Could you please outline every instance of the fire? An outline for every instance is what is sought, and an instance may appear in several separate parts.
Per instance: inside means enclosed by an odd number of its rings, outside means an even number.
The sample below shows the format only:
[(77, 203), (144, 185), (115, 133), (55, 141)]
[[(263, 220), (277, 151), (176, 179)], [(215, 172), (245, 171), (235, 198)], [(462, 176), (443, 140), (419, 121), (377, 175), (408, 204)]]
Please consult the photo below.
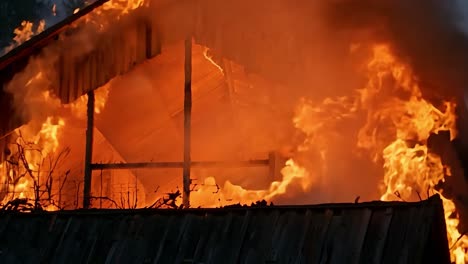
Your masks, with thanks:
[[(431, 152), (427, 145), (430, 135), (449, 130), (452, 139), (456, 138), (456, 124), (455, 105), (452, 101), (436, 107), (424, 98), (422, 90), (410, 67), (396, 59), (388, 45), (376, 45), (371, 47), (371, 57), (366, 64), (363, 72), (366, 78), (365, 87), (354, 91), (352, 95), (326, 99), (320, 102), (304, 97), (297, 106), (292, 124), (306, 139), (296, 147), (281, 171), (282, 179), (271, 183), (266, 188), (249, 190), (228, 180), (220, 187), (214, 177), (206, 177), (201, 185), (192, 192), (192, 205), (197, 206), (212, 207), (237, 202), (246, 204), (262, 200), (274, 202), (293, 189), (306, 193), (326, 182), (327, 160), (333, 159), (331, 150), (336, 134), (340, 133), (338, 126), (341, 122), (350, 120), (359, 122), (360, 116), (365, 116), (364, 121), (356, 136), (350, 139), (355, 141), (356, 151), (363, 151), (369, 155), (374, 163), (382, 167), (383, 176), (380, 192), (380, 199), (385, 201), (397, 199), (407, 201), (416, 200), (435, 193), (442, 195), (452, 259), (457, 263), (464, 263), (468, 260), (465, 255), (468, 249), (468, 238), (460, 233), (458, 229), (460, 222), (456, 213), (457, 208), (454, 202), (444, 197), (444, 192), (436, 187), (451, 175), (450, 169), (442, 163), (441, 157)], [(3, 204), (15, 198), (39, 199), (37, 192), (47, 178), (41, 177), (52, 169), (43, 161), (58, 151), (62, 145), (59, 135), (66, 125), (66, 119), (58, 113), (50, 113), (45, 120), (41, 119), (39, 127), (36, 120), (16, 130), (17, 137), (13, 145), (17, 147), (12, 155), (15, 159), (16, 165), (10, 168), (6, 164), (0, 164), (1, 182), (5, 183), (10, 194), (3, 198)], [(145, 0), (111, 0), (104, 4), (101, 11), (118, 11), (118, 17), (146, 4)], [(24, 22), (15, 32), (14, 42), (10, 50), (44, 30), (45, 24), (42, 20), (36, 30), (31, 22)], [(87, 95), (81, 97), (67, 107), (76, 117), (85, 118)], [(109, 93), (109, 84), (96, 91), (95, 113), (100, 113), (105, 106)], [(224, 74), (223, 68), (214, 61), (207, 47), (203, 53), (204, 57)], [(52, 102), (55, 98), (49, 92), (47, 87), (43, 87), (42, 100)], [(25, 84), (26, 86), (34, 85), (44, 78), (41, 72)], [(54, 210), (58, 208), (54, 203), (48, 203), (43, 208), (47, 210)], [(366, 47), (362, 45), (352, 44), (351, 53)], [(87, 15), (86, 22), (92, 20), (92, 15)]]
[(224, 75), (224, 71), (223, 68), (214, 61), (212, 56), (209, 54), (210, 50), (209, 48), (205, 48), (203, 52), (203, 54), (204, 58), (216, 67), (217, 67), (217, 68), (221, 73), (222, 74)]
[(212, 207), (226, 205), (226, 203), (239, 202), (243, 204), (250, 204), (262, 200), (273, 201), (278, 196), (285, 194), (289, 185), (293, 183), (299, 183), (302, 188), (306, 190), (310, 188), (313, 183), (313, 179), (309, 174), (306, 169), (298, 165), (294, 160), (290, 159), (286, 163), (281, 172), (283, 177), (281, 181), (275, 181), (271, 183), (269, 189), (263, 190), (248, 190), (238, 185), (233, 184), (229, 181), (227, 181), (222, 188), (216, 184), (216, 181), (214, 177), (210, 177), (206, 178), (202, 186), (191, 194), (191, 202), (196, 206)]
[[(15, 138), (11, 143), (12, 153), (9, 158), (13, 160), (12, 166), (2, 162), (2, 176), (2, 192), (6, 189), (6, 195), (0, 196), (1, 205), (18, 198), (26, 198), (30, 200), (42, 199), (37, 192), (44, 193), (44, 187), (51, 176), (52, 170), (50, 161), (61, 157), (62, 151), (67, 148), (61, 140), (61, 133), (66, 126), (65, 117), (70, 113), (80, 119), (86, 118), (86, 108), (87, 96), (82, 96), (68, 106), (61, 105), (58, 98), (50, 92), (51, 88), (48, 76), (40, 70), (28, 80), (20, 84), (27, 88), (27, 92), (25, 108), (33, 108), (37, 106), (41, 108), (25, 112), (25, 118), (31, 118), (31, 122), (17, 129), (13, 134)], [(107, 2), (100, 8), (84, 17), (81, 21), (92, 23), (105, 24), (105, 21), (110, 22), (109, 15), (113, 14), (112, 19), (125, 15), (137, 8), (142, 6), (145, 2), (141, 0), (112, 0)], [(41, 20), (36, 26), (31, 22), (25, 21), (14, 31), (15, 35), (12, 45), (4, 51), (8, 52), (20, 45), (45, 29), (45, 21)], [(109, 84), (96, 91), (95, 102), (95, 113), (99, 114), (105, 105), (109, 91)], [(59, 208), (50, 201), (41, 202), (42, 208), (48, 210)], [(52, 13), (57, 13), (55, 4), (52, 8)], [(110, 13), (102, 13), (103, 10)], [(73, 11), (77, 13), (79, 9)]]
[(120, 10), (122, 14), (126, 14), (132, 10), (136, 9), (144, 5), (145, 4), (145, 0), (110, 0), (103, 5), (104, 10)]
[[(110, 86), (111, 85), (107, 84), (102, 87), (96, 90), (95, 91), (95, 107), (94, 112), (97, 114), (101, 113), (105, 106), (107, 101), (110, 90)], [(87, 95), (83, 95), (75, 101), (70, 104), (66, 107), (70, 108), (72, 113), (77, 117), (81, 119), (82, 119), (86, 118), (87, 100), (88, 96)]]
[(19, 27), (14, 30), (14, 34), (15, 36), (11, 45), (6, 48), (5, 47), (4, 53), (7, 53), (30, 39), (34, 36), (44, 31), (46, 26), (45, 21), (46, 20), (41, 20), (35, 28), (33, 23), (29, 21), (23, 21)]
[[(383, 90), (382, 76), (391, 75), (400, 88), (410, 93), (408, 101), (395, 101), (397, 105), (390, 105), (390, 109), (383, 108), (373, 112), (374, 116), (378, 116), (391, 119), (395, 128), (395, 140), (381, 151), (384, 162), (384, 175), (382, 200), (401, 199), (407, 201), (416, 199), (415, 195), (421, 196), (426, 193), (438, 193), (443, 197), (443, 191), (436, 189), (437, 184), (444, 181), (445, 177), (450, 177), (450, 170), (443, 165), (439, 156), (430, 152), (427, 146), (427, 141), (432, 133), (436, 134), (441, 131), (450, 131), (451, 139), (456, 137), (455, 117), (455, 103), (446, 102), (442, 111), (422, 98), (422, 92), (412, 77), (412, 73), (408, 67), (400, 63), (392, 56), (387, 46), (376, 46), (374, 50), (374, 57), (369, 66), (369, 70), (372, 74), (367, 87), (374, 91)], [(450, 200), (443, 198), (448, 233), (448, 240), (452, 248), (451, 252), (453, 261), (457, 263), (465, 263), (465, 253), (468, 248), (468, 238), (460, 235), (458, 229), (459, 220), (452, 215), (456, 212), (455, 204)]]
[[(61, 133), (67, 125), (63, 116), (67, 115), (66, 109), (71, 109), (70, 113), (77, 118), (82, 119), (86, 118), (87, 95), (81, 97), (75, 102), (57, 109), (55, 114), (48, 116), (42, 124), (38, 125), (35, 118), (29, 123), (17, 129), (14, 134), (17, 138), (12, 144), (12, 154), (9, 161), (17, 165), (13, 166), (9, 166), (9, 171), (2, 169), (7, 163), (1, 164), (0, 171), (2, 174), (2, 185), (7, 195), (3, 197), (1, 204), (5, 204), (18, 198), (22, 199), (25, 198), (31, 201), (39, 200), (43, 210), (56, 210), (60, 208), (51, 201), (44, 201), (44, 194), (38, 196), (38, 192), (44, 193), (48, 183), (47, 181), (52, 179), (52, 174), (59, 161), (66, 144), (61, 137)], [(109, 91), (109, 86), (107, 85), (95, 91), (95, 113), (100, 113), (105, 105)], [(41, 99), (51, 104), (55, 103), (56, 98), (47, 91), (42, 93)], [(52, 192), (51, 196), (57, 196), (58, 189), (46, 190)], [(37, 76), (29, 81), (34, 82), (37, 78)]]
[[(319, 103), (304, 98), (299, 104), (293, 122), (295, 127), (305, 135), (305, 141), (297, 147), (296, 153), (286, 164), (282, 171), (283, 180), (271, 183), (269, 190), (248, 190), (227, 181), (222, 188), (217, 185), (215, 179), (211, 177), (206, 179), (204, 185), (193, 193), (193, 204), (205, 206), (217, 206), (228, 203), (238, 202), (246, 204), (261, 200), (274, 201), (289, 189), (298, 186), (304, 193), (327, 179), (322, 177), (328, 169), (326, 161), (331, 158), (330, 149), (334, 142), (334, 133), (339, 133), (338, 124), (346, 120), (358, 120), (359, 113), (366, 113), (367, 117), (356, 138), (356, 147), (371, 154), (372, 160), (383, 168), (383, 177), (380, 199), (385, 201), (394, 200), (414, 201), (436, 193), (442, 196), (452, 259), (457, 263), (465, 263), (465, 253), (468, 249), (468, 238), (461, 235), (458, 229), (459, 222), (454, 202), (443, 197), (443, 191), (437, 189), (437, 185), (450, 176), (450, 169), (444, 165), (438, 155), (431, 152), (427, 145), (430, 135), (449, 130), (452, 141), (456, 136), (456, 126), (455, 103), (446, 102), (438, 108), (423, 98), (422, 91), (410, 68), (396, 59), (388, 45), (376, 45), (371, 48), (371, 57), (364, 70), (367, 80), (363, 89), (357, 89), (354, 95), (335, 98), (328, 98)], [(307, 165), (310, 150), (316, 151), (314, 167)], [(209, 195), (218, 197), (218, 199), (208, 198)], [(204, 57), (211, 62), (205, 51)], [(354, 53), (360, 45), (353, 48)]]
[(17, 129), (15, 132), (17, 138), (13, 145), (12, 149), (13, 153), (8, 161), (13, 164), (6, 173), (8, 178), (1, 181), (7, 184), (8, 195), (3, 198), (2, 205), (17, 198), (26, 198), (33, 201), (40, 199), (35, 191), (43, 185), (47, 178), (40, 178), (49, 170), (51, 170), (50, 165), (45, 162), (47, 158), (54, 154), (57, 150), (59, 146), (59, 134), (61, 130), (65, 125), (64, 120), (60, 118), (48, 117), (36, 133), (34, 121)]

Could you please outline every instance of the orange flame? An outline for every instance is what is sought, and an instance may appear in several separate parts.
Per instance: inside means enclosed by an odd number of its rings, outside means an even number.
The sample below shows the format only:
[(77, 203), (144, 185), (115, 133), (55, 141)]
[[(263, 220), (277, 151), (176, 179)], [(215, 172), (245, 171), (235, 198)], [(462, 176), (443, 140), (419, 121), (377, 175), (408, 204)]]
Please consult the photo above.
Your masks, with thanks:
[(144, 0), (110, 0), (103, 5), (104, 10), (118, 10), (122, 12), (120, 13), (124, 15), (126, 14), (130, 11), (138, 8), (144, 5), (146, 1)]
[[(104, 108), (106, 104), (110, 89), (110, 84), (107, 84), (102, 87), (96, 90), (95, 91), (95, 109), (94, 111), (96, 114), (100, 114)], [(83, 119), (86, 117), (87, 101), (88, 96), (87, 95), (83, 95), (73, 102), (68, 106), (66, 106), (70, 108), (72, 113), (77, 117)]]
[[(319, 166), (313, 169), (319, 171), (327, 171), (326, 162), (329, 155), (329, 149), (334, 143), (332, 134), (338, 131), (336, 124), (350, 118), (357, 118), (359, 112), (367, 113), (367, 123), (360, 129), (355, 147), (369, 152), (377, 164), (383, 163), (382, 200), (402, 199), (406, 201), (419, 199), (416, 194), (437, 193), (442, 196), (444, 207), (452, 260), (458, 263), (465, 263), (465, 253), (468, 249), (468, 238), (458, 231), (459, 219), (453, 216), (456, 211), (454, 202), (444, 198), (442, 191), (436, 190), (436, 185), (451, 175), (449, 169), (443, 165), (440, 157), (429, 150), (427, 142), (431, 134), (436, 134), (442, 131), (449, 131), (452, 141), (456, 136), (456, 126), (455, 103), (447, 102), (439, 109), (424, 99), (420, 88), (410, 67), (400, 62), (393, 56), (389, 47), (385, 45), (372, 46), (372, 57), (367, 64), (365, 71), (368, 81), (365, 87), (357, 90), (354, 96), (344, 96), (333, 99), (329, 97), (319, 104), (304, 98), (300, 103), (293, 121), (295, 127), (305, 134), (306, 140), (297, 147), (297, 153), (306, 153), (312, 148), (318, 151)], [(227, 181), (222, 189), (217, 186), (214, 178), (207, 179), (204, 186), (193, 194), (193, 203), (205, 206), (219, 206), (221, 201), (248, 203), (264, 199), (268, 201), (273, 201), (294, 183), (306, 191), (323, 180), (319, 175), (303, 167), (300, 162), (293, 156), (282, 171), (283, 180), (271, 183), (270, 188), (265, 190), (248, 190)], [(217, 201), (206, 197), (212, 195), (218, 187)], [(357, 51), (362, 45), (354, 45), (351, 52)], [(211, 62), (205, 51), (205, 58)]]
[(27, 21), (23, 21), (19, 27), (14, 30), (15, 37), (13, 39), (13, 43), (4, 50), (4, 53), (7, 53), (30, 39), (34, 36), (44, 31), (46, 26), (45, 21), (46, 20), (41, 20), (36, 28), (34, 28), (34, 24), (31, 22)]
[[(442, 191), (436, 190), (436, 185), (450, 175), (450, 170), (443, 165), (439, 156), (430, 152), (427, 146), (427, 141), (432, 133), (436, 134), (441, 131), (450, 131), (451, 139), (455, 138), (456, 134), (455, 121), (455, 103), (446, 102), (443, 110), (438, 109), (422, 98), (422, 94), (418, 85), (414, 80), (411, 70), (405, 65), (399, 62), (392, 56), (389, 48), (385, 46), (375, 46), (374, 51), (374, 56), (368, 66), (370, 76), (367, 89), (360, 94), (367, 95), (367, 91), (378, 91), (384, 88), (382, 80), (384, 76), (392, 76), (400, 88), (409, 93), (408, 101), (395, 100), (389, 105), (373, 111), (373, 117), (369, 119), (367, 130), (375, 125), (376, 117), (390, 119), (396, 129), (394, 141), (384, 148), (381, 153), (384, 161), (384, 174), (382, 200), (402, 199), (407, 201), (416, 199), (415, 194), (428, 193), (437, 193), (442, 196), (445, 212), (449, 244), (452, 246), (451, 253), (452, 260), (456, 263), (466, 263), (467, 260), (464, 253), (468, 250), (468, 238), (464, 236), (454, 245), (461, 236), (457, 228), (459, 223), (458, 217), (453, 219), (452, 215), (456, 212), (455, 203), (443, 197)], [(370, 146), (373, 144), (364, 142), (370, 138), (364, 137), (365, 133), (361, 133), (360, 146)], [(364, 102), (368, 99), (363, 95)]]

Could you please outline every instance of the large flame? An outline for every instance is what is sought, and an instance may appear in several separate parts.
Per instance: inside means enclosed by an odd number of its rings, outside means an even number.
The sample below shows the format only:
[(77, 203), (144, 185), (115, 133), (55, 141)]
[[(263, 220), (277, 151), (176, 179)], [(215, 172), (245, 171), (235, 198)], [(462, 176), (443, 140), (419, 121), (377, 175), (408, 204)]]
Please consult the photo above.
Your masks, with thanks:
[[(327, 180), (322, 177), (328, 169), (326, 160), (335, 158), (330, 155), (330, 149), (334, 142), (333, 134), (338, 132), (337, 125), (344, 120), (356, 119), (359, 113), (367, 113), (366, 122), (359, 131), (356, 141), (356, 148), (368, 152), (373, 161), (383, 167), (383, 176), (380, 199), (385, 201), (394, 200), (414, 201), (435, 193), (442, 195), (452, 260), (458, 263), (466, 263), (465, 253), (468, 249), (468, 238), (461, 235), (458, 229), (459, 222), (455, 205), (451, 200), (444, 198), (442, 190), (438, 190), (436, 186), (450, 176), (450, 169), (443, 165), (440, 157), (436, 153), (431, 153), (427, 145), (430, 135), (449, 130), (452, 139), (456, 138), (455, 103), (446, 102), (438, 108), (423, 98), (422, 92), (410, 68), (396, 59), (388, 45), (376, 45), (371, 48), (371, 57), (366, 65), (364, 72), (368, 81), (364, 88), (356, 90), (355, 95), (324, 99), (320, 104), (305, 98), (299, 103), (293, 122), (296, 128), (305, 134), (305, 141), (297, 147), (295, 158), (289, 159), (281, 172), (283, 176), (282, 181), (272, 182), (269, 188), (264, 190), (247, 190), (228, 181), (221, 188), (213, 177), (207, 178), (202, 186), (191, 195), (193, 205), (214, 206), (237, 202), (249, 203), (261, 200), (273, 201), (287, 192), (289, 188), (298, 188), (307, 193), (314, 185)], [(308, 160), (303, 157), (311, 157), (308, 153), (312, 148), (319, 154), (312, 157), (318, 160), (313, 168), (307, 166)]]
[[(0, 198), (1, 204), (5, 204), (18, 198), (22, 198), (41, 203), (42, 209), (53, 210), (58, 209), (51, 197), (51, 192), (57, 192), (57, 183), (52, 189), (52, 175), (54, 167), (57, 166), (58, 159), (63, 158), (62, 151), (66, 150), (66, 143), (60, 141), (61, 133), (66, 124), (64, 116), (71, 114), (80, 119), (86, 117), (86, 109), (87, 95), (83, 96), (68, 106), (60, 106), (60, 100), (50, 92), (51, 88), (46, 76), (40, 68), (38, 74), (34, 73), (32, 78), (24, 82), (27, 92), (28, 105), (20, 107), (24, 108), (38, 106), (42, 109), (32, 109), (29, 123), (17, 129), (12, 133), (13, 141), (10, 146), (12, 153), (7, 161), (0, 166), (2, 192)], [(144, 0), (112, 0), (107, 2), (100, 8), (84, 17), (83, 21), (90, 23), (109, 21), (109, 14), (118, 17), (126, 15), (131, 11), (143, 5)], [(12, 43), (4, 52), (8, 52), (45, 30), (45, 21), (41, 20), (37, 25), (25, 20), (14, 32), (15, 36)], [(100, 113), (105, 105), (109, 90), (109, 84), (97, 90), (95, 100), (95, 113)], [(42, 199), (47, 191), (49, 195), (48, 200)], [(45, 110), (40, 106), (48, 106)], [(55, 13), (55, 8), (51, 11)]]
[[(318, 102), (312, 98), (303, 98), (298, 104), (291, 124), (304, 135), (304, 141), (296, 147), (294, 153), (288, 160), (281, 171), (282, 178), (269, 184), (268, 188), (249, 190), (228, 180), (220, 187), (214, 177), (208, 177), (192, 192), (191, 201), (193, 206), (215, 207), (238, 202), (244, 204), (263, 200), (274, 202), (290, 192), (298, 191), (306, 193), (327, 181), (325, 176), (329, 169), (326, 161), (333, 159), (332, 147), (335, 135), (340, 132), (337, 125), (347, 120), (359, 120), (360, 116), (365, 119), (355, 138), (349, 138), (355, 143), (356, 151), (364, 151), (375, 164), (381, 165), (383, 174), (380, 190), (380, 199), (385, 201), (392, 200), (410, 201), (419, 199), (426, 194), (436, 193), (442, 195), (452, 260), (458, 264), (468, 261), (465, 255), (468, 249), (468, 238), (460, 233), (458, 229), (459, 221), (454, 202), (444, 197), (444, 192), (436, 187), (450, 175), (450, 168), (444, 165), (438, 155), (431, 152), (427, 145), (429, 137), (442, 131), (449, 131), (452, 139), (456, 137), (455, 106), (454, 102), (446, 102), (442, 105), (436, 107), (423, 97), (422, 91), (410, 67), (396, 59), (388, 45), (375, 45), (370, 48), (370, 58), (366, 61), (363, 73), (366, 78), (366, 85), (361, 89), (356, 89), (352, 95), (326, 99)], [(17, 198), (38, 199), (37, 187), (46, 184), (48, 178), (41, 177), (52, 170), (46, 162), (47, 158), (56, 155), (63, 143), (60, 139), (60, 133), (67, 123), (58, 110), (42, 118), (34, 119), (28, 124), (16, 130), (17, 140), (13, 143), (17, 148), (12, 156), (18, 155), (16, 167), (9, 169), (6, 163), (0, 164), (1, 182), (6, 184), (8, 192), (2, 204)], [(86, 21), (92, 22), (105, 11), (116, 11), (118, 18), (146, 4), (144, 0), (112, 0), (104, 4), (102, 8), (85, 17)], [(23, 22), (21, 29), (15, 31), (14, 48), (44, 29), (43, 23), (34, 30), (31, 22)], [(68, 107), (75, 116), (84, 119), (87, 99), (85, 95)], [(95, 113), (99, 113), (104, 108), (109, 90), (107, 85), (97, 92)], [(44, 87), (39, 100), (56, 104), (56, 99), (48, 91), (48, 87)], [(215, 62), (206, 48), (203, 54), (206, 59), (224, 74), (223, 69)], [(43, 77), (40, 73), (25, 85), (35, 86)], [(352, 52), (366, 47), (362, 45), (353, 45)], [(46, 204), (45, 209), (56, 209), (53, 203)]]

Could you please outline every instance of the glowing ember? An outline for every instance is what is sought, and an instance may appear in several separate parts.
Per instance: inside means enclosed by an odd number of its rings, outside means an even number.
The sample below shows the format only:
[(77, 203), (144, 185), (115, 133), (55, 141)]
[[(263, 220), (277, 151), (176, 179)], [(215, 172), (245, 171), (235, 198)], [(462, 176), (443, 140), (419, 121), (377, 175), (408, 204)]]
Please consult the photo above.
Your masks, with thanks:
[(210, 55), (209, 54), (210, 50), (209, 48), (205, 48), (203, 52), (203, 54), (204, 58), (212, 64), (219, 69), (219, 70), (224, 76), (224, 72), (223, 68), (214, 61), (212, 56)]

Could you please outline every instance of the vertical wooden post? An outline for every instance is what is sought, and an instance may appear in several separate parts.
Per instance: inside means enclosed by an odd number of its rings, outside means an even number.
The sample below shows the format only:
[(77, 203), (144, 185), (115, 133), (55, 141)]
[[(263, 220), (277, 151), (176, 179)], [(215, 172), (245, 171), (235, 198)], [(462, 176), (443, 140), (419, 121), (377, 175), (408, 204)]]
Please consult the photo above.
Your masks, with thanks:
[(95, 100), (95, 96), (94, 91), (89, 91), (87, 94), (88, 98), (87, 107), (87, 119), (86, 142), (85, 157), (84, 180), (84, 186), (83, 207), (86, 209), (90, 207), (91, 185), (92, 171), (91, 166), (92, 162), (93, 142), (94, 117)]
[(184, 68), (185, 70), (184, 99), (184, 155), (183, 178), (183, 204), (184, 208), (189, 208), (190, 204), (190, 187), (191, 181), (190, 177), (191, 159), (191, 121), (192, 99), (192, 89), (191, 85), (192, 81), (192, 41), (191, 37), (185, 40), (185, 64)]

